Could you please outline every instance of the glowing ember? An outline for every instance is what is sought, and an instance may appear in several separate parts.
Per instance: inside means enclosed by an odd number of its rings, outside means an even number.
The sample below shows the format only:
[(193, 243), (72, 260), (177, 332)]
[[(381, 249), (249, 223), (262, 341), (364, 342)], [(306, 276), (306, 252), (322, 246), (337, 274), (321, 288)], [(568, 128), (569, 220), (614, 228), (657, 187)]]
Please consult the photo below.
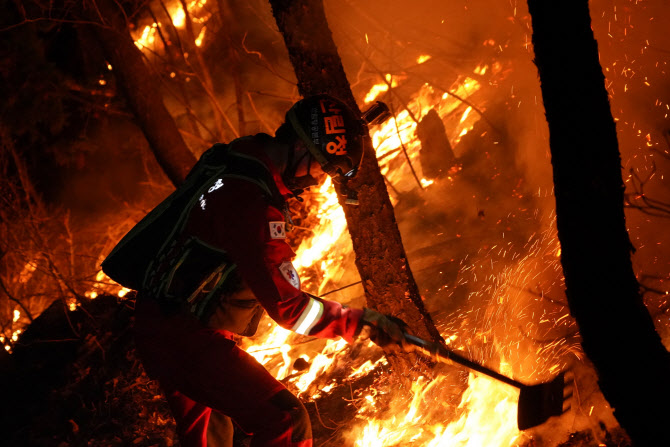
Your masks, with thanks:
[(246, 348), (246, 351), (254, 357), (260, 364), (265, 364), (275, 355), (281, 350), (281, 346), (284, 345), (291, 332), (288, 330), (282, 328), (273, 322), (269, 323), (269, 318), (267, 324), (273, 326), (273, 328), (265, 337), (262, 344), (255, 344)]
[(203, 27), (200, 32), (195, 41), (195, 44), (199, 47), (201, 46), (205, 36), (206, 31), (206, 27)]
[(417, 59), (417, 63), (420, 64), (424, 63), (432, 58), (432, 56), (428, 55), (420, 55)]
[(178, 5), (176, 9), (170, 14), (172, 18), (172, 22), (175, 27), (177, 28), (181, 28), (185, 27), (185, 13), (183, 9), (182, 10), (181, 5)]
[(313, 359), (311, 366), (306, 374), (302, 375), (295, 384), (298, 389), (302, 392), (306, 391), (309, 385), (332, 364), (335, 358), (333, 354), (342, 350), (346, 346), (346, 342), (341, 339), (337, 340), (328, 340), (327, 344), (325, 349)]
[(155, 41), (156, 29), (158, 25), (157, 23), (153, 23), (153, 24), (149, 26), (145, 26), (140, 37), (135, 40), (135, 45), (140, 49), (147, 48), (151, 46)]
[[(197, 0), (186, 3), (191, 20), (194, 24), (201, 25), (194, 42), (199, 48), (202, 44), (205, 36), (206, 28), (205, 24), (209, 19), (211, 15), (206, 9), (207, 0)], [(150, 49), (156, 51), (153, 47), (157, 40), (157, 29), (163, 25), (160, 23), (153, 23), (143, 27), (141, 33), (132, 34), (136, 46), (141, 50)], [(186, 14), (179, 0), (170, 5), (165, 5), (175, 28), (182, 30), (186, 27)]]
[(381, 94), (388, 91), (389, 87), (394, 88), (398, 86), (398, 77), (390, 74), (385, 74), (385, 82), (374, 85), (365, 97), (364, 102), (367, 104), (371, 102), (376, 100)]
[(21, 283), (25, 283), (31, 278), (37, 267), (37, 263), (35, 262), (28, 262), (30, 263), (26, 263), (22, 271), (20, 272), (18, 281)]
[(368, 360), (359, 367), (353, 370), (349, 377), (350, 379), (358, 377), (366, 374), (372, 371), (380, 364), (384, 364), (384, 365), (388, 364), (387, 360), (383, 357), (373, 363), (371, 360)]

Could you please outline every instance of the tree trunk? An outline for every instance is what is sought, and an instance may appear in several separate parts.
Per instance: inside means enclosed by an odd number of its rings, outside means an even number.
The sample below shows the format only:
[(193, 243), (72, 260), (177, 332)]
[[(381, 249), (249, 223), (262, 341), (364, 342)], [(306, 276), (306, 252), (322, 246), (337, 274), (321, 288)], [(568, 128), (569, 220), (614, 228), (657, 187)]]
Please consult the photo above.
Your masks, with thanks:
[(615, 411), (616, 418), (637, 446), (670, 445), (670, 433), (666, 425), (670, 417), (670, 356), (662, 344), (643, 302), (631, 262), (632, 247), (626, 228), (623, 201), (624, 188), (615, 124), (612, 117), (595, 39), (591, 27), (587, 0), (558, 1), (527, 0), (532, 19), (535, 62), (538, 68), (549, 130), (555, 188), (558, 234), (562, 249), (561, 257), (570, 309), (580, 327), (583, 348), (597, 370), (601, 390)]
[[(392, 206), (369, 137), (366, 137), (362, 167), (353, 184), (359, 193), (360, 206), (355, 207), (344, 204), (341, 196), (340, 201), (344, 209), (356, 257), (356, 264), (362, 279), (368, 305), (385, 313), (394, 315), (408, 322), (417, 335), (435, 340), (442, 340), (424, 306), (406, 256)], [(355, 111), (360, 113), (349, 84), (327, 22), (322, 1), (294, 0), (270, 0), (274, 16), (285, 41), (298, 82), (299, 93), (303, 96), (328, 93), (344, 101)]]
[(100, 0), (90, 5), (97, 5), (97, 10), (90, 9), (84, 12), (93, 21), (103, 20), (103, 24), (92, 27), (112, 68), (119, 89), (124, 93), (129, 107), (133, 113), (138, 124), (144, 133), (159, 164), (175, 186), (179, 185), (184, 179), (196, 160), (181, 136), (174, 120), (165, 106), (158, 88), (159, 78), (144, 61), (142, 53), (135, 45), (128, 31), (128, 27), (119, 6), (111, 0)]

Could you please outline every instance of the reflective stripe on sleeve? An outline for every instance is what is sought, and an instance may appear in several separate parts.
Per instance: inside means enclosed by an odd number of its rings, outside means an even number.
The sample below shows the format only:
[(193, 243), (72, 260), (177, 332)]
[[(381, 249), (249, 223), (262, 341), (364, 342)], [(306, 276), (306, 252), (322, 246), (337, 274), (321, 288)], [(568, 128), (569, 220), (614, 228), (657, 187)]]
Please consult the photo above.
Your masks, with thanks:
[(309, 304), (305, 308), (300, 317), (292, 329), (293, 331), (302, 335), (307, 335), (320, 319), (324, 311), (324, 304), (320, 301), (313, 298), (310, 298)]

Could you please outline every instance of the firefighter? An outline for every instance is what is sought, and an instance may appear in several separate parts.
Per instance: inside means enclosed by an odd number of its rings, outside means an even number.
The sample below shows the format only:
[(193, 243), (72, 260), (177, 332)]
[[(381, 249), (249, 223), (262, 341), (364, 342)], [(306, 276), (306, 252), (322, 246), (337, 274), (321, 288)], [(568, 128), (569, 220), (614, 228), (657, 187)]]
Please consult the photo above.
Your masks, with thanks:
[[(352, 343), (362, 332), (383, 348), (405, 343), (401, 323), (372, 310), (352, 308), (302, 292), (299, 277), (291, 262), (295, 254), (285, 240), (290, 224), (285, 200), (294, 197), (325, 175), (330, 175), (342, 194), (354, 196), (347, 182), (355, 176), (362, 158), (362, 139), (367, 126), (344, 103), (326, 94), (301, 99), (287, 112), (285, 121), (273, 137), (263, 134), (239, 138), (227, 145), (215, 145), (202, 156), (187, 178), (190, 188), (186, 198), (183, 193), (163, 208), (173, 208), (170, 229), (151, 230), (144, 238), (157, 234), (165, 239), (147, 268), (137, 295), (135, 331), (137, 349), (148, 376), (159, 380), (175, 419), (181, 444), (186, 447), (207, 445), (209, 420), (222, 419), (231, 427), (228, 417), (251, 436), (251, 446), (312, 446), (309, 416), (301, 402), (247, 353), (235, 345), (234, 335), (251, 336), (254, 332), (264, 311), (282, 327), (310, 337), (329, 338), (341, 337)], [(232, 446), (232, 434), (222, 442)], [(202, 186), (196, 186), (200, 178), (208, 178)]]

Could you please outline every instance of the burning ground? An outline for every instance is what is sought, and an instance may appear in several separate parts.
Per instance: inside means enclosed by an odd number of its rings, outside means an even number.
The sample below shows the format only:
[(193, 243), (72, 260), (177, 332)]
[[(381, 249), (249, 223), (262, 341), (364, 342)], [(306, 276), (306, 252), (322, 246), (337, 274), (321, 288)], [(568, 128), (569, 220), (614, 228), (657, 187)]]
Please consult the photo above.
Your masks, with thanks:
[[(450, 348), (529, 384), (548, 379), (567, 367), (575, 369), (576, 390), (571, 412), (536, 429), (520, 433), (516, 427), (516, 390), (456, 367), (438, 366), (429, 371), (421, 369), (411, 383), (395, 375), (382, 353), (372, 346), (313, 340), (292, 334), (265, 320), (262, 333), (239, 342), (304, 401), (312, 417), (316, 445), (399, 446), (626, 445), (579, 344), (579, 332), (567, 309), (556, 233), (546, 127), (532, 56), (529, 22), (524, 4), (476, 4), (461, 2), (438, 14), (429, 2), (419, 2), (411, 13), (399, 2), (342, 6), (327, 4), (332, 28), (359, 105), (382, 99), (391, 106), (394, 118), (370, 132), (396, 213), (407, 254), (426, 306)], [(172, 419), (155, 384), (146, 378), (133, 352), (128, 329), (133, 295), (113, 284), (89, 264), (87, 281), (68, 292), (67, 272), (59, 274), (57, 291), (37, 289), (49, 272), (40, 256), (26, 257), (6, 283), (12, 297), (32, 286), (35, 301), (8, 301), (2, 341), (13, 354), (2, 359), (7, 375), (5, 394), (15, 399), (16, 408), (3, 408), (19, 445), (176, 445)], [(638, 251), (634, 259), (645, 298), (666, 346), (670, 339), (667, 300), (667, 212), (668, 123), (667, 38), (662, 32), (661, 7), (643, 1), (594, 2), (592, 16), (617, 126), (627, 182), (629, 231)], [(358, 306), (365, 305), (343, 214), (328, 182), (307, 194), (304, 204), (294, 204), (296, 260), (306, 291)], [(98, 262), (119, 236), (167, 190), (164, 179), (147, 179), (161, 186), (147, 202), (120, 207), (123, 214), (107, 213), (88, 229), (110, 237), (88, 255)], [(158, 27), (149, 17), (134, 30), (137, 44), (152, 54), (160, 50)], [(51, 231), (78, 236), (76, 222), (55, 225)], [(192, 4), (194, 18), (207, 17), (206, 1)], [(183, 19), (176, 3), (168, 5), (177, 28)], [(270, 52), (261, 46), (247, 48), (263, 62)], [(208, 20), (203, 19), (197, 39), (206, 46)], [(65, 189), (80, 190), (87, 179), (76, 178)], [(430, 154), (430, 141), (447, 141), (435, 149), (441, 156)], [(278, 121), (278, 108), (264, 116), (268, 122)], [(84, 210), (78, 210), (72, 220), (84, 220)], [(52, 299), (63, 296), (37, 318)], [(71, 294), (91, 299), (81, 304)], [(69, 203), (82, 201), (79, 190)], [(429, 111), (440, 119), (430, 124)]]

